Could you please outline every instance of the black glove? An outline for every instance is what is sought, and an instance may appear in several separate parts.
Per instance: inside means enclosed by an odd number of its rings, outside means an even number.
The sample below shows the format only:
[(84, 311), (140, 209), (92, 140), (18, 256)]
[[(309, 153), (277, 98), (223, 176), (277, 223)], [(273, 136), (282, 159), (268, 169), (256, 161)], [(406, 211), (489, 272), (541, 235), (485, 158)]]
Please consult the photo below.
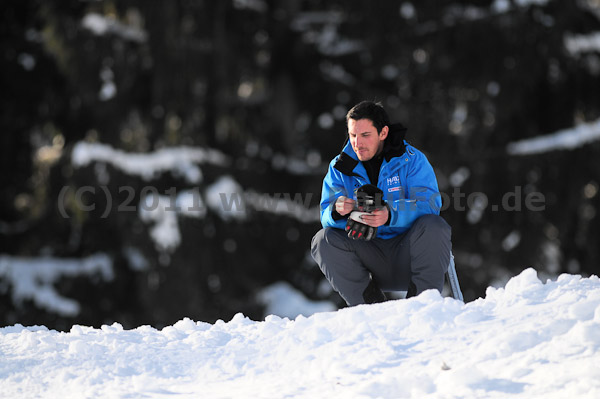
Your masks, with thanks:
[(345, 229), (348, 233), (348, 237), (355, 239), (361, 239), (368, 241), (375, 237), (377, 232), (377, 227), (372, 227), (362, 223), (360, 217), (364, 214), (368, 213), (387, 205), (383, 199), (383, 192), (374, 185), (368, 184), (360, 187), (356, 191), (356, 195), (357, 199), (356, 203), (355, 210), (350, 213)]
[(359, 221), (362, 214), (367, 214), (364, 212), (356, 211), (352, 211), (347, 221), (346, 228), (345, 228), (348, 234), (348, 237), (357, 240), (363, 240), (368, 241), (375, 237), (377, 231), (377, 227), (372, 227), (363, 223)]

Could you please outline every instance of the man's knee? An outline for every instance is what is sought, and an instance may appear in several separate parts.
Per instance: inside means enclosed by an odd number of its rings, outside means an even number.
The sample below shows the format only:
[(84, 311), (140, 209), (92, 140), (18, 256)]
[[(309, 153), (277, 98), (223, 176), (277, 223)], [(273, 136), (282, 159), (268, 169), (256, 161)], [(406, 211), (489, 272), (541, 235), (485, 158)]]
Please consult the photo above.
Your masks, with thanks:
[(328, 249), (333, 249), (332, 246), (335, 247), (340, 245), (340, 241), (344, 239), (340, 236), (341, 230), (332, 228), (325, 228), (318, 231), (313, 237), (311, 243), (311, 254), (313, 258), (317, 263), (321, 264), (321, 259), (329, 252)]
[(311, 241), (311, 249), (313, 252), (317, 246), (324, 240), (325, 234), (326, 229), (321, 229), (314, 235)]
[(449, 225), (441, 216), (432, 214), (428, 214), (420, 217), (414, 222), (414, 228), (421, 229), (429, 235), (433, 235), (442, 239), (450, 239), (451, 235), (451, 228)]
[(320, 230), (313, 236), (311, 244), (311, 250), (313, 253), (323, 246), (329, 246), (342, 247), (347, 236), (345, 232), (339, 229), (329, 227)]

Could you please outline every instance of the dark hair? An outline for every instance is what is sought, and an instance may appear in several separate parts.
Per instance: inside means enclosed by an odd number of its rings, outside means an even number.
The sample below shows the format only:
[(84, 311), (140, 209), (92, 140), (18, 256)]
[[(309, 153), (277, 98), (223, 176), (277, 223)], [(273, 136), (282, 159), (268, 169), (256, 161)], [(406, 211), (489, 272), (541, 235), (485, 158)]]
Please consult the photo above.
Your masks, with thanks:
[(350, 119), (356, 120), (365, 119), (371, 120), (378, 133), (380, 133), (384, 126), (389, 126), (390, 124), (388, 115), (380, 102), (362, 101), (349, 110), (346, 116), (346, 123)]

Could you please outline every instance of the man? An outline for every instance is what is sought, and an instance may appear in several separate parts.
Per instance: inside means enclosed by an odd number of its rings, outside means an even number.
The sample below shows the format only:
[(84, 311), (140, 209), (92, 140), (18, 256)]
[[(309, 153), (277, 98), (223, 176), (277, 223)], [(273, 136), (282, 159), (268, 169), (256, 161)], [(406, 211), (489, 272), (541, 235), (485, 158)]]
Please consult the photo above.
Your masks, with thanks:
[(321, 220), (323, 228), (312, 239), (311, 254), (332, 286), (350, 306), (366, 303), (383, 302), (386, 298), (383, 291), (407, 291), (407, 297), (414, 296), (428, 289), (442, 290), (451, 252), (451, 228), (439, 215), (441, 200), (434, 171), (424, 154), (404, 141), (405, 128), (399, 124), (390, 124), (388, 115), (381, 104), (363, 100), (347, 113), (348, 140), (342, 152), (332, 160), (323, 183), (321, 202)]

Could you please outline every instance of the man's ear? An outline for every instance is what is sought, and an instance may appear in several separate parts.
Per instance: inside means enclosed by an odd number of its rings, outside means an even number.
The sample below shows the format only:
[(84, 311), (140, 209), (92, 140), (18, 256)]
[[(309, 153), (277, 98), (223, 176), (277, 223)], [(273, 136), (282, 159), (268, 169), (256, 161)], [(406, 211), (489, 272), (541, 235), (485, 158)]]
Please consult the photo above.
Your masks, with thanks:
[(385, 140), (387, 137), (389, 132), (389, 128), (387, 125), (383, 127), (379, 135), (380, 139), (381, 140)]

